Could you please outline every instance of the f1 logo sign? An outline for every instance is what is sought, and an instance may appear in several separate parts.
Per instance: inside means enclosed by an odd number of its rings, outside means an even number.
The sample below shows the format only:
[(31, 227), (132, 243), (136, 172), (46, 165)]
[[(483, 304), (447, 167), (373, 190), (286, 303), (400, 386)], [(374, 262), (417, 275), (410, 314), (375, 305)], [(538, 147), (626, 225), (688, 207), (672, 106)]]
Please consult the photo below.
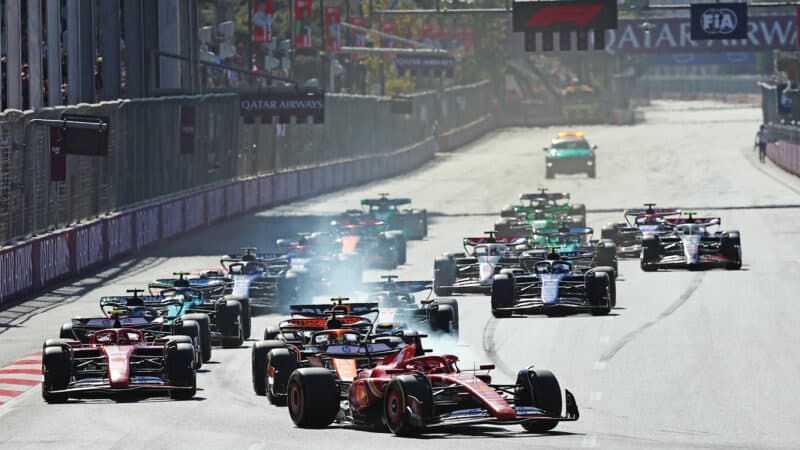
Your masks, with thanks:
[(536, 1), (514, 2), (512, 19), (514, 32), (563, 32), (617, 29), (617, 0), (558, 0), (556, 1)]
[(549, 27), (556, 23), (564, 23), (582, 26), (589, 24), (605, 7), (604, 5), (581, 5), (577, 6), (547, 6), (541, 9), (525, 23), (525, 27)]

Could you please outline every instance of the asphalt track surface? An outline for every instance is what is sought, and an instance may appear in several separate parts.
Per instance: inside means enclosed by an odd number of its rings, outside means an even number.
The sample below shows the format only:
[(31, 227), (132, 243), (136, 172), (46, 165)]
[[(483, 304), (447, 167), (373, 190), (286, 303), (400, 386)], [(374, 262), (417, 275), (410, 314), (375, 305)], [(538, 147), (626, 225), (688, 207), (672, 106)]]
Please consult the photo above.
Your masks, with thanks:
[[(507, 129), (490, 135), (460, 151), (440, 156), (414, 173), (296, 203), (243, 218), (179, 240), (0, 313), (0, 367), (38, 349), (44, 339), (56, 335), (59, 325), (73, 315), (96, 313), (99, 296), (118, 293), (174, 271), (216, 266), (219, 254), (252, 244), (267, 249), (276, 238), (315, 227), (321, 216), (355, 206), (360, 198), (382, 192), (412, 197), (416, 206), (430, 209), (430, 237), (409, 243), (408, 264), (395, 271), (406, 279), (431, 278), (434, 256), (459, 249), (461, 237), (489, 230), (501, 206), (514, 200), (519, 192), (546, 186), (555, 191), (569, 191), (589, 208), (588, 225), (596, 227), (620, 217), (619, 211), (649, 201), (721, 215), (724, 227), (741, 230), (745, 267), (740, 271), (642, 273), (636, 260), (622, 262), (617, 308), (607, 317), (578, 316), (492, 319), (487, 296), (460, 296), (461, 338), (459, 343), (432, 342), (434, 349), (461, 354), (467, 366), (474, 361), (496, 363), (495, 380), (510, 383), (516, 370), (531, 364), (554, 371), (562, 384), (574, 393), (583, 414), (579, 422), (562, 424), (550, 435), (525, 434), (520, 427), (482, 426), (412, 439), (335, 427), (323, 430), (300, 430), (293, 426), (285, 409), (274, 407), (251, 391), (249, 343), (239, 349), (214, 349), (213, 360), (198, 377), (199, 392), (195, 401), (148, 400), (123, 404), (105, 400), (46, 405), (37, 386), (0, 407), (0, 447), (19, 449), (48, 447), (69, 448), (486, 448), (661, 448), (800, 447), (800, 365), (796, 356), (800, 338), (800, 228), (800, 181), (769, 164), (760, 166), (751, 148), (760, 113), (757, 109), (705, 103), (662, 103), (648, 109), (644, 124), (621, 127), (583, 127), (591, 142), (598, 145), (598, 179), (562, 175), (545, 183), (542, 148), (557, 129)], [(254, 335), (279, 318), (264, 315), (254, 320)]]

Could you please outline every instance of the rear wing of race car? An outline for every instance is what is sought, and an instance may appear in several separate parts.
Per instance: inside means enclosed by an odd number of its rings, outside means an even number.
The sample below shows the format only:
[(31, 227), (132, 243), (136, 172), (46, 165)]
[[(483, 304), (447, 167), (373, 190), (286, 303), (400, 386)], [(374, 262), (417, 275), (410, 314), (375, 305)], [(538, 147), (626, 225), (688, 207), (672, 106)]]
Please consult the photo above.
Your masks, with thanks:
[(537, 193), (526, 193), (520, 194), (519, 198), (521, 201), (526, 200), (530, 201), (553, 200), (557, 200), (570, 199), (571, 197), (570, 193), (553, 193), (539, 192)]
[(559, 233), (565, 233), (579, 235), (591, 235), (594, 233), (593, 228), (589, 227), (577, 227), (544, 227), (536, 229), (536, 234), (541, 235), (551, 235)]
[[(119, 306), (123, 307), (128, 306), (151, 306), (160, 306), (166, 303), (171, 303), (168, 297), (160, 295), (142, 295), (140, 296), (104, 296), (100, 298), (100, 306)], [(141, 303), (130, 301), (135, 298), (135, 299), (141, 300)]]
[(410, 204), (412, 200), (409, 198), (390, 198), (383, 197), (376, 199), (361, 199), (361, 205), (364, 206), (374, 207), (384, 205), (393, 206), (397, 207), (398, 206), (406, 205)]
[(658, 208), (648, 207), (646, 208), (629, 208), (624, 211), (624, 216), (629, 225), (633, 225), (636, 219), (648, 215), (652, 215), (660, 217), (663, 217), (681, 214), (682, 210), (678, 208)]
[(504, 236), (492, 238), (483, 236), (485, 237), (467, 237), (463, 238), (463, 245), (472, 247), (478, 245), (490, 243), (497, 243), (509, 245), (513, 245), (524, 244), (527, 242), (527, 238), (523, 237), (509, 236)]
[(394, 281), (386, 282), (384, 281), (368, 282), (361, 283), (365, 291), (370, 292), (397, 291), (406, 293), (413, 293), (432, 289), (433, 285), (430, 280), (411, 280), (407, 281)]
[(721, 225), (721, 217), (680, 217), (678, 218), (669, 218), (664, 220), (665, 222), (673, 225), (677, 225), (689, 223), (692, 223), (704, 225)]
[(352, 303), (344, 303), (335, 305), (317, 304), (306, 304), (290, 305), (290, 311), (292, 316), (323, 317), (330, 313), (334, 310), (344, 312), (348, 315), (359, 316), (369, 314), (379, 307), (378, 302), (370, 302), (358, 303), (354, 302)]

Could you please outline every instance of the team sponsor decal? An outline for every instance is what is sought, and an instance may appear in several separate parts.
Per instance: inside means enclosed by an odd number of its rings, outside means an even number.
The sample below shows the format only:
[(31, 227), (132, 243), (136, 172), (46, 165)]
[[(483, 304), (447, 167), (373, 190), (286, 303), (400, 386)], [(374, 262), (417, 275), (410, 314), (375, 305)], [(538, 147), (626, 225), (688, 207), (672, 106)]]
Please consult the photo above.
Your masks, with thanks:
[(120, 255), (130, 252), (133, 248), (133, 216), (129, 214), (119, 216), (106, 220), (106, 227), (108, 247), (108, 256), (109, 260), (113, 259)]
[(0, 305), (9, 297), (29, 289), (33, 287), (33, 269), (32, 258), (33, 244), (26, 244), (0, 253)]
[(159, 239), (159, 207), (151, 207), (139, 210), (135, 212), (136, 228), (136, 248), (139, 249), (143, 248), (158, 241)]
[(70, 273), (70, 252), (68, 238), (68, 233), (64, 233), (39, 240), (39, 282), (42, 287), (48, 282), (66, 275)]
[(103, 231), (103, 222), (76, 229), (75, 236), (76, 271), (80, 272), (103, 261), (105, 254), (105, 249)]
[(167, 239), (171, 238), (181, 233), (184, 229), (183, 210), (183, 199), (170, 202), (161, 205), (162, 228), (163, 228), (162, 238)]
[(184, 202), (185, 207), (184, 210), (184, 231), (190, 231), (196, 229), (205, 225), (205, 193), (189, 196)]
[(747, 3), (695, 3), (690, 5), (691, 33), (692, 40), (721, 39), (743, 39), (747, 37), (748, 26)]

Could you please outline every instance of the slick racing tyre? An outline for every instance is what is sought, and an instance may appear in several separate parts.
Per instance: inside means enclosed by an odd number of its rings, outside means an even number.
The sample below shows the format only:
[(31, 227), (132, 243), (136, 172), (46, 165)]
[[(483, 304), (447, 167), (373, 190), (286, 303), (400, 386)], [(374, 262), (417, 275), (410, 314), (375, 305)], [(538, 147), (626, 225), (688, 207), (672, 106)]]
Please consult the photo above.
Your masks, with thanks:
[(428, 313), (429, 325), (432, 332), (439, 332), (449, 334), (454, 328), (454, 310), (449, 305), (441, 304), (434, 304), (429, 308)]
[(437, 298), (434, 303), (442, 305), (447, 305), (451, 308), (453, 315), (453, 331), (455, 331), (456, 336), (458, 336), (459, 330), (459, 309), (457, 300), (453, 298)]
[[(383, 407), (383, 421), (387, 428), (395, 435), (411, 435), (420, 433), (424, 429), (424, 425), (421, 426), (417, 423), (433, 417), (433, 395), (431, 386), (426, 379), (409, 375), (401, 375), (393, 377), (385, 389)], [(411, 418), (409, 413), (411, 397), (415, 399), (420, 407), (416, 409), (421, 416), (416, 421)]]
[(241, 323), (243, 334), (245, 340), (250, 338), (251, 332), (252, 314), (250, 304), (250, 300), (248, 297), (241, 295), (228, 295), (222, 298), (228, 300), (237, 301), (240, 303), (241, 315)]
[(289, 378), (287, 393), (287, 400), (290, 416), (295, 425), (301, 428), (323, 428), (333, 423), (339, 411), (340, 400), (339, 395), (340, 389), (332, 372), (324, 368), (302, 368), (294, 371)]
[(222, 334), (221, 344), (225, 348), (231, 348), (241, 346), (244, 340), (241, 324), (241, 303), (234, 300), (226, 300), (220, 299), (216, 305), (216, 314), (217, 328)]
[(68, 387), (71, 375), (72, 366), (69, 352), (65, 346), (60, 345), (44, 347), (42, 359), (43, 369), (42, 398), (48, 403), (61, 403), (66, 402), (68, 398), (68, 394), (54, 394), (50, 391), (63, 390)]
[(615, 243), (617, 243), (619, 239), (619, 232), (615, 224), (609, 224), (602, 227), (601, 232), (601, 240), (605, 240), (607, 239)]
[(652, 234), (645, 234), (642, 238), (642, 248), (640, 258), (640, 265), (642, 270), (646, 272), (653, 272), (658, 270), (657, 265), (660, 259), (660, 244), (657, 236)]
[(196, 371), (192, 368), (192, 364), (194, 357), (194, 349), (192, 345), (187, 343), (172, 343), (167, 345), (165, 352), (165, 361), (166, 377), (171, 385), (185, 388), (170, 391), (170, 397), (174, 399), (181, 400), (191, 399), (196, 393)]
[(73, 327), (71, 322), (66, 322), (61, 326), (59, 336), (62, 339), (73, 340), (77, 340), (77, 337), (74, 332)]
[(609, 266), (613, 268), (615, 273), (618, 271), (618, 263), (616, 245), (613, 241), (605, 239), (601, 239), (596, 248), (596, 266)]
[(436, 257), (434, 263), (434, 291), (437, 296), (451, 296), (453, 291), (452, 288), (445, 286), (452, 286), (456, 280), (456, 265), (454, 260), (448, 257)]
[[(181, 317), (181, 321), (173, 326), (172, 334), (188, 336), (194, 344), (193, 345), (201, 350), (201, 354), (206, 350), (203, 346), (201, 334), (202, 330), (201, 323), (193, 318), (194, 314)], [(200, 368), (205, 359), (201, 357), (198, 362), (201, 363), (196, 366), (196, 368)], [(209, 338), (209, 359), (210, 357), (210, 336)]]
[(280, 328), (271, 326), (267, 326), (264, 331), (263, 338), (265, 340), (273, 340), (278, 339), (281, 334)]
[(593, 272), (602, 272), (607, 274), (608, 278), (609, 299), (611, 308), (616, 307), (616, 271), (613, 267), (607, 266), (599, 266), (592, 269)]
[(503, 218), (516, 218), (517, 214), (517, 213), (514, 206), (512, 205), (506, 205), (501, 211), (500, 216)]
[[(560, 417), (562, 408), (561, 388), (555, 376), (549, 370), (527, 369), (518, 371), (515, 392), (515, 405), (536, 407), (543, 410), (551, 417)], [(537, 420), (522, 423), (523, 428), (530, 432), (537, 433), (543, 433), (553, 429), (558, 425), (558, 420)]]
[(211, 322), (208, 314), (192, 313), (182, 317), (185, 320), (192, 320), (198, 323), (199, 327), (200, 346), (202, 355), (202, 360), (204, 363), (210, 361), (212, 354), (211, 332), (210, 329)]
[(492, 315), (497, 318), (511, 317), (512, 311), (503, 311), (499, 308), (511, 308), (515, 303), (516, 295), (514, 279), (506, 274), (499, 274), (494, 277), (491, 295), (491, 309)]
[(586, 292), (587, 299), (591, 308), (591, 315), (605, 315), (609, 314), (611, 307), (609, 286), (610, 282), (608, 274), (604, 272), (589, 271), (585, 276)]
[(738, 231), (728, 231), (722, 234), (720, 245), (720, 251), (723, 257), (727, 259), (725, 266), (725, 269), (730, 270), (739, 270), (742, 265), (741, 251), (740, 234)]
[(298, 363), (294, 354), (285, 348), (272, 348), (267, 356), (266, 394), (271, 404), (278, 406), (286, 406), (286, 395), (289, 378), (292, 372), (298, 368)]
[(253, 387), (256, 394), (262, 396), (267, 394), (267, 372), (268, 354), (274, 349), (286, 348), (286, 344), (282, 341), (272, 340), (265, 340), (254, 343), (251, 352), (251, 366)]

